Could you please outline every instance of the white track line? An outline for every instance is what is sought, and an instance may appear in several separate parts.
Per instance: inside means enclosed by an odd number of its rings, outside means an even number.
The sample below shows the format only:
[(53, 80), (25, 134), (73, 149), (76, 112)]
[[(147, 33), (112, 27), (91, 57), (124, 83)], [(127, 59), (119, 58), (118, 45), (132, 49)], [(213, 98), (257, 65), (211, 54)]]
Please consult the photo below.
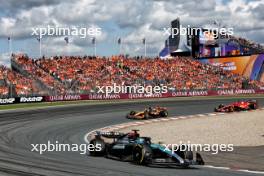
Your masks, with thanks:
[[(106, 131), (117, 130), (129, 127), (143, 125), (152, 123), (168, 121), (173, 120), (185, 119), (189, 118), (200, 117), (213, 116), (220, 115), (224, 115), (228, 113), (223, 113), (219, 112), (221, 113), (211, 113), (199, 114), (193, 115), (181, 116), (177, 116), (164, 119), (165, 118), (157, 119), (152, 119), (147, 121), (141, 122), (130, 122), (122, 124), (116, 125), (107, 126), (99, 129), (94, 130), (86, 134), (84, 137), (85, 142), (89, 143), (88, 137), (94, 133), (96, 132), (94, 131), (101, 131), (99, 130)], [(263, 108), (259, 108), (258, 110), (264, 110), (264, 106)], [(249, 111), (244, 111), (247, 112)], [(244, 112), (243, 110), (242, 112)], [(239, 111), (238, 113), (240, 113)]]
[(177, 117), (170, 117), (171, 120), (177, 120), (179, 118)]
[[(179, 116), (178, 119), (186, 119), (188, 117), (184, 116)], [(190, 116), (189, 117), (190, 119)]]
[(262, 171), (257, 171), (242, 169), (233, 169), (229, 167), (222, 167), (218, 166), (204, 165), (205, 166), (201, 166), (203, 167), (215, 169), (228, 170), (233, 171), (244, 172), (256, 174), (264, 174), (264, 172)]
[(228, 167), (212, 166), (213, 165), (203, 165), (205, 166), (200, 166), (202, 167), (211, 168), (225, 170), (230, 170), (230, 168)]
[(163, 119), (159, 119), (162, 121), (169, 121), (169, 119), (165, 119), (167, 118)]
[(218, 114), (214, 113), (210, 113), (207, 115), (212, 116), (216, 116)]
[(241, 170), (236, 170), (238, 171), (250, 173), (259, 174), (264, 174), (264, 172), (262, 171), (255, 171), (251, 170), (239, 169)]
[(202, 117), (207, 116), (204, 114), (197, 114), (197, 116)]
[[(117, 130), (129, 127), (143, 125), (152, 123), (161, 122), (172, 120), (186, 119), (190, 118), (201, 117), (211, 116), (222, 115), (228, 114), (226, 113), (207, 113), (203, 114), (200, 114), (184, 116), (178, 116), (172, 117), (165, 119), (152, 119), (147, 121), (141, 122), (129, 122), (121, 124), (108, 126), (93, 130), (84, 135), (84, 141), (87, 143), (89, 143), (89, 137), (97, 131), (108, 131)], [(256, 174), (264, 174), (264, 172), (262, 171), (255, 171), (243, 169), (234, 169), (227, 167), (220, 167), (208, 165), (205, 165), (201, 167), (203, 167), (216, 169), (229, 170), (234, 171), (251, 173)], [(264, 106), (263, 108), (259, 108), (258, 110), (264, 110)], [(247, 112), (251, 112), (249, 111), (244, 111)], [(244, 112), (243, 110), (242, 112)], [(239, 111), (238, 113), (240, 113)]]

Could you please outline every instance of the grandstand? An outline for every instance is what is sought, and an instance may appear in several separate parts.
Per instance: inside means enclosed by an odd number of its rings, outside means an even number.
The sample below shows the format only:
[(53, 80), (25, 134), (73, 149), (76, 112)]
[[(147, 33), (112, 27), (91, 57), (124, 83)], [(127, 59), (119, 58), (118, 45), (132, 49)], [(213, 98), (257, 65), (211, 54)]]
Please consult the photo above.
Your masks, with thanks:
[(36, 83), (34, 79), (31, 79), (31, 76), (27, 77), (25, 77), (19, 73), (10, 69), (5, 67), (6, 66), (0, 66), (0, 96), (3, 97), (11, 96), (11, 97), (15, 96), (26, 95), (36, 95), (40, 93), (42, 93), (38, 87), (37, 81)]
[(12, 70), (1, 65), (0, 73), (1, 83), (0, 91), (1, 97), (15, 96), (44, 95), (79, 94), (85, 94), (92, 93), (97, 91), (97, 86), (103, 86), (115, 84), (120, 85), (140, 85), (147, 86), (164, 85), (168, 86), (170, 91), (189, 90), (208, 90), (231, 89), (237, 89), (250, 88), (259, 89), (264, 87), (263, 75), (261, 81), (251, 80), (248, 78), (224, 69), (219, 66), (214, 66), (202, 63), (189, 57), (176, 57), (166, 60), (158, 58), (153, 59), (147, 58), (129, 58), (122, 56), (114, 56), (105, 58), (86, 56), (56, 56), (48, 58), (43, 58), (35, 60), (25, 55), (14, 55), (12, 59)]

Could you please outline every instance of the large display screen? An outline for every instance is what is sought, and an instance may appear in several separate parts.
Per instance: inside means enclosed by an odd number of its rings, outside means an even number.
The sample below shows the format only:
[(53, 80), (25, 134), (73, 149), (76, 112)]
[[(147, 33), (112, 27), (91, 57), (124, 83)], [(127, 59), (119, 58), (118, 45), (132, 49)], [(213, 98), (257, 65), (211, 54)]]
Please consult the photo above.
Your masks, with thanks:
[(203, 28), (203, 30), (199, 32), (199, 43), (205, 45), (214, 45), (216, 42), (215, 34), (214, 32), (209, 30), (204, 30)]
[(224, 70), (229, 70), (233, 72), (234, 73), (239, 74), (251, 79), (252, 80), (259, 80), (264, 81), (264, 73), (263, 75), (264, 69), (264, 54), (259, 54), (261, 55), (242, 56), (236, 57), (215, 58), (200, 59), (201, 62), (206, 63), (217, 66), (221, 66)]

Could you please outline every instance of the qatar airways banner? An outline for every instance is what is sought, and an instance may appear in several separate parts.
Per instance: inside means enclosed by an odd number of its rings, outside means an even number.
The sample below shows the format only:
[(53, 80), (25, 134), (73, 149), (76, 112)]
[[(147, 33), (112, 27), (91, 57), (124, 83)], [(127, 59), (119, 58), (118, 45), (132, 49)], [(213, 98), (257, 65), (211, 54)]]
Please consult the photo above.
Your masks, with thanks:
[(158, 98), (180, 97), (206, 96), (230, 96), (234, 95), (253, 94), (264, 94), (264, 88), (258, 90), (252, 89), (235, 89), (212, 91), (203, 90), (199, 91), (181, 91), (164, 93), (150, 94), (98, 94), (76, 95), (67, 95), (47, 96), (27, 97), (5, 98), (0, 98), (0, 105), (11, 104), (24, 103), (45, 102), (67, 101), (89, 100), (110, 100), (131, 99), (137, 99)]
[(138, 99), (157, 98), (161, 98), (178, 97), (182, 97), (203, 96), (225, 96), (249, 94), (264, 94), (264, 89), (257, 90), (253, 89), (233, 89), (235, 90), (230, 89), (231, 90), (206, 91), (208, 90), (194, 91), (181, 91), (165, 93), (153, 94), (107, 94), (109, 95), (103, 94), (98, 94), (78, 95), (67, 95), (51, 96), (47, 96), (45, 97), (45, 101), (49, 102), (60, 101), (66, 101), (87, 100), (109, 100), (130, 99)]

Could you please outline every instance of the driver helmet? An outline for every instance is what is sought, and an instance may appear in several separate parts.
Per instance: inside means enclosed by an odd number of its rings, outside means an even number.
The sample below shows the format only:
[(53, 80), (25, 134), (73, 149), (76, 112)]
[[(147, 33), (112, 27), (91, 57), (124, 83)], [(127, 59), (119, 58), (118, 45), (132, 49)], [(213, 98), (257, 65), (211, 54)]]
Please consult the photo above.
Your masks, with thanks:
[(139, 133), (135, 132), (132, 132), (128, 134), (128, 138), (131, 139), (135, 140), (136, 139), (139, 137)]

